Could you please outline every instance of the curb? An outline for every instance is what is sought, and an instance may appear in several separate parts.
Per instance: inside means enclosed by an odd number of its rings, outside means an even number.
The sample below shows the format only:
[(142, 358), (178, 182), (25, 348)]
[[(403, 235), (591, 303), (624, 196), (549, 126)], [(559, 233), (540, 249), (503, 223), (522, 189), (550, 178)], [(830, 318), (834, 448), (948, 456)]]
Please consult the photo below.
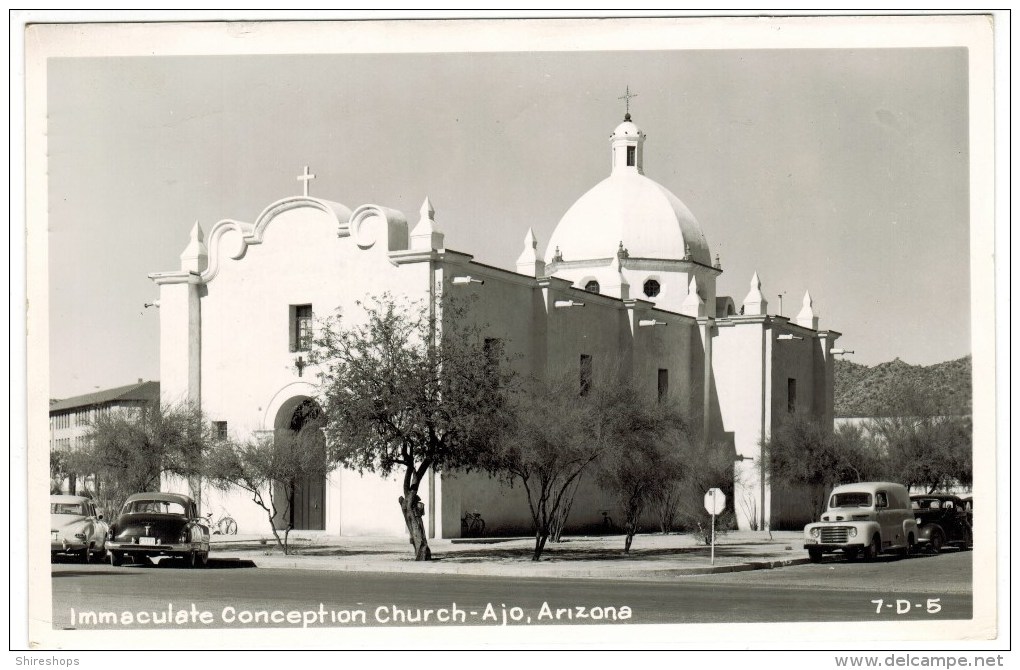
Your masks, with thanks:
[(810, 563), (810, 558), (796, 558), (769, 560), (714, 566), (691, 566), (663, 568), (639, 568), (629, 571), (616, 568), (586, 568), (578, 566), (547, 565), (537, 569), (526, 564), (516, 565), (499, 565), (442, 563), (438, 561), (425, 563), (408, 562), (404, 563), (385, 562), (381, 564), (337, 562), (330, 562), (324, 557), (306, 557), (314, 560), (303, 560), (297, 557), (265, 557), (248, 555), (230, 551), (228, 555), (213, 557), (223, 560), (249, 560), (258, 568), (266, 568), (393, 574), (460, 575), (516, 578), (521, 577), (547, 579), (591, 579), (595, 578), (640, 581), (663, 581), (678, 577), (766, 570)]

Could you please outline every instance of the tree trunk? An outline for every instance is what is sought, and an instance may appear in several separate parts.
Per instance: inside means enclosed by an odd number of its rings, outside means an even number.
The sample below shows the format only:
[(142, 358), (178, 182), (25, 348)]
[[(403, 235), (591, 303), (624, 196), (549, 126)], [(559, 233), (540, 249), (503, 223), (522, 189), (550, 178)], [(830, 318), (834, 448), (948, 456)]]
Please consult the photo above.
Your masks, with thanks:
[(410, 542), (414, 550), (416, 561), (426, 561), (431, 560), (431, 552), (428, 544), (421, 511), (420, 499), (415, 491), (408, 491), (405, 496), (401, 496), (398, 500), (410, 538)]
[(637, 520), (632, 514), (628, 514), (624, 524), (625, 536), (625, 545), (624, 552), (629, 554), (633, 539), (637, 531)]
[(278, 547), (282, 550), (285, 555), (287, 554), (287, 546), (285, 542), (281, 538), (274, 522), (274, 516), (270, 511), (268, 514), (270, 522), (270, 527)]
[(549, 537), (548, 532), (545, 533), (539, 532), (536, 535), (536, 543), (532, 561), (536, 562), (540, 560), (540, 557), (543, 551), (548, 538)]

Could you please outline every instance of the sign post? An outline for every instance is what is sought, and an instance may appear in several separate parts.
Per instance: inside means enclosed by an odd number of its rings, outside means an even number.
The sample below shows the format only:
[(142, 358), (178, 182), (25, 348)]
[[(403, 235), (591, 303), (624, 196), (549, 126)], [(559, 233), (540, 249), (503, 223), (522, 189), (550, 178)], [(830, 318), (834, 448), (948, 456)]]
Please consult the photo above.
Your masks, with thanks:
[(725, 506), (726, 495), (718, 488), (712, 488), (705, 494), (704, 503), (706, 511), (712, 515), (711, 524), (712, 522), (711, 539), (711, 565), (714, 565), (715, 533), (715, 519), (716, 515), (722, 512)]

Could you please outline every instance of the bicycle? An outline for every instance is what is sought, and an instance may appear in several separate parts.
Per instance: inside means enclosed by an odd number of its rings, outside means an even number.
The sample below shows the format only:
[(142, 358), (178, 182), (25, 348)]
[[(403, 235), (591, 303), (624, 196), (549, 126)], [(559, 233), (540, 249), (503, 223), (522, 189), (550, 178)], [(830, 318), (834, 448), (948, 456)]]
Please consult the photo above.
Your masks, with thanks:
[(485, 529), (485, 523), (480, 512), (466, 513), (461, 523), (462, 537), (478, 537), (482, 535)]
[(599, 510), (603, 518), (602, 523), (602, 528), (603, 532), (611, 534), (615, 531), (615, 526), (612, 519), (609, 515), (609, 510)]
[(212, 513), (206, 515), (210, 521), (210, 525), (212, 529), (212, 534), (217, 535), (237, 535), (237, 523), (224, 508), (223, 514), (215, 523), (211, 523)]

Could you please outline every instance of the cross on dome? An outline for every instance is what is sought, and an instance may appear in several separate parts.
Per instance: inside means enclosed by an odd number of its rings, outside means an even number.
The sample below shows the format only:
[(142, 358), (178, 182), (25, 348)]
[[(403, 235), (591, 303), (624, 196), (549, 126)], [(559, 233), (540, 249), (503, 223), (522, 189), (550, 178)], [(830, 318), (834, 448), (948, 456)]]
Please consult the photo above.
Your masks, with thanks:
[(639, 94), (632, 94), (629, 90), (629, 84), (626, 88), (625, 95), (617, 98), (620, 99), (625, 99), (626, 111), (624, 119), (626, 121), (631, 121), (631, 116), (629, 110), (629, 103), (631, 98), (635, 97)]

